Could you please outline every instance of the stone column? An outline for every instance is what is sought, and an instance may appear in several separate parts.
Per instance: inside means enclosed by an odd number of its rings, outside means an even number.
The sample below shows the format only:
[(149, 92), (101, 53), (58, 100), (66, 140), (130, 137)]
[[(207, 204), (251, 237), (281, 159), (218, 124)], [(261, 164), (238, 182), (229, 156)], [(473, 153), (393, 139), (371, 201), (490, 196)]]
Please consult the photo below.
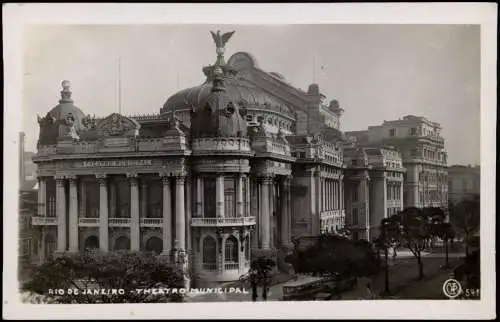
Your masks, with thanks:
[(335, 193), (334, 191), (335, 197), (335, 210), (337, 210), (337, 212), (340, 208), (340, 187), (338, 178), (334, 181), (335, 185)]
[(43, 177), (38, 177), (38, 181), (39, 185), (38, 190), (38, 216), (42, 216), (42, 217), (46, 216), (46, 179)]
[(216, 216), (217, 218), (221, 218), (225, 217), (225, 213), (224, 192), (224, 175), (222, 174), (217, 174), (216, 181)]
[(399, 184), (400, 194), (399, 203), (400, 201), (400, 210), (403, 210), (404, 201), (403, 198), (404, 194), (403, 183), (402, 180)]
[(78, 208), (78, 201), (77, 186), (76, 177), (74, 177), (69, 179), (69, 252), (78, 252), (79, 231)]
[(176, 179), (176, 239), (176, 248), (184, 250), (186, 249), (185, 244), (186, 239), (185, 236), (185, 195), (184, 191), (185, 187), (185, 177), (179, 175)]
[(341, 227), (344, 228), (345, 226), (345, 219), (344, 194), (344, 186), (343, 175), (340, 175), (339, 182), (339, 201), (340, 205), (341, 221)]
[(186, 177), (185, 188), (186, 201), (185, 208), (186, 217), (185, 226), (185, 236), (187, 248), (187, 250), (191, 250), (191, 228), (192, 206), (192, 180), (190, 177)]
[(343, 175), (341, 175), (339, 179), (339, 196), (340, 206), (340, 210), (344, 210), (345, 209), (344, 204), (344, 184)]
[(321, 201), (322, 195), (321, 197), (320, 175), (320, 170), (316, 170), (314, 177), (315, 189), (315, 193), (316, 199), (315, 201), (316, 205), (315, 207), (316, 211), (314, 217), (313, 215), (312, 235), (316, 235), (320, 232), (321, 228)]
[(332, 179), (331, 185), (332, 193), (332, 205), (331, 210), (336, 210), (336, 205), (338, 197), (336, 191), (337, 190), (336, 183), (335, 179)]
[(368, 174), (364, 173), (361, 178), (360, 185), (360, 195), (362, 208), (361, 211), (362, 216), (364, 216), (365, 229), (366, 233), (365, 237), (367, 240), (371, 240), (370, 234), (369, 234), (371, 219), (370, 221), (369, 202), (369, 190), (368, 183), (369, 179)]
[(316, 199), (318, 198), (316, 189), (315, 180), (315, 175), (314, 171), (310, 170), (307, 174), (309, 183), (309, 199), (310, 215), (310, 219), (309, 234), (314, 235), (315, 228), (318, 226), (317, 221), (319, 220), (319, 216), (316, 211)]
[(238, 175), (237, 173), (236, 184), (236, 217), (244, 217), (244, 209), (243, 190), (244, 174), (240, 173)]
[(273, 178), (268, 176), (262, 178), (262, 190), (261, 188), (262, 194), (262, 203), (261, 212), (262, 210), (261, 217), (262, 221), (260, 224), (262, 228), (262, 249), (269, 249), (270, 247), (270, 204), (269, 200), (270, 192), (270, 188), (272, 184)]
[(80, 177), (79, 184), (79, 217), (83, 218), (86, 217), (86, 184), (82, 177), (81, 179)]
[(162, 203), (163, 209), (163, 224), (162, 228), (163, 238), (163, 246), (162, 255), (170, 255), (170, 251), (172, 250), (172, 229), (171, 196), (170, 181), (169, 177), (163, 175), (162, 179), (163, 199)]
[(110, 218), (114, 218), (118, 217), (117, 212), (117, 188), (116, 181), (111, 180), (111, 177), (108, 183), (110, 192), (109, 194), (110, 196), (109, 207), (109, 211), (108, 215)]
[(201, 217), (200, 218), (204, 217), (203, 210), (204, 210), (203, 197), (203, 178), (200, 173), (197, 178), (196, 181), (196, 206), (196, 211), (197, 217)]
[(326, 199), (327, 195), (326, 190), (326, 182), (325, 178), (321, 177), (320, 178), (321, 199), (321, 204), (320, 202), (322, 212), (326, 210)]
[(254, 216), (256, 220), (256, 225), (254, 229), (250, 232), (251, 240), (251, 248), (255, 249), (259, 248), (261, 244), (261, 221), (260, 217), (261, 213), (261, 201), (260, 182), (255, 178), (252, 180), (250, 180), (251, 186), (252, 196), (251, 194), (252, 202), (251, 206), (252, 208), (252, 216)]
[(131, 251), (140, 251), (140, 234), (139, 199), (139, 193), (137, 175), (138, 174), (132, 173), (126, 175), (128, 176), (130, 183), (130, 199), (131, 197), (130, 204), (130, 225), (131, 247)]
[(56, 210), (58, 226), (57, 231), (57, 252), (65, 252), (67, 245), (67, 229), (66, 231), (67, 224), (66, 217), (67, 213), (66, 212), (66, 201), (65, 184), (65, 180), (61, 178), (56, 177), (56, 198), (57, 206)]
[(292, 231), (291, 222), (291, 209), (290, 205), (291, 201), (291, 178), (287, 177), (282, 181), (282, 203), (281, 210), (282, 210), (281, 214), (282, 218), (281, 225), (281, 245), (289, 247), (291, 246), (291, 229)]
[(247, 217), (247, 216), (251, 216), (250, 204), (251, 194), (251, 188), (250, 179), (249, 175), (246, 175), (245, 178), (244, 182), (246, 189), (246, 193), (245, 208), (245, 212), (244, 216)]
[(329, 196), (328, 201), (329, 201), (328, 210), (333, 210), (334, 193), (333, 190), (333, 182), (330, 178), (328, 181), (328, 192)]
[(147, 214), (148, 207), (147, 190), (148, 186), (147, 181), (144, 177), (141, 181), (141, 189), (140, 204), (141, 206), (140, 217), (144, 218), (148, 217)]
[(45, 246), (45, 231), (44, 226), (40, 226), (40, 235), (39, 254), (39, 259), (40, 263), (44, 263), (45, 261), (45, 251), (46, 253)]
[(97, 178), (99, 182), (100, 192), (99, 215), (99, 233), (100, 251), (107, 252), (109, 248), (109, 233), (108, 224), (109, 226), (108, 217), (108, 197), (106, 177), (105, 175), (98, 175)]

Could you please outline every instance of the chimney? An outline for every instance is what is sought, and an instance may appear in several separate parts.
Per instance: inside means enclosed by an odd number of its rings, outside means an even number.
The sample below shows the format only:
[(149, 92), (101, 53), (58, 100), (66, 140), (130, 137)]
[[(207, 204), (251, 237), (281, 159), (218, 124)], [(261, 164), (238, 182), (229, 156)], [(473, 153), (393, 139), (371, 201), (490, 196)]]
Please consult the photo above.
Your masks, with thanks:
[(25, 163), (24, 156), (25, 146), (24, 148), (25, 140), (25, 136), (24, 132), (20, 132), (20, 138), (19, 136), (20, 142), (19, 146), (20, 152), (19, 150), (20, 158), (19, 169), (20, 183), (22, 184), (25, 180)]

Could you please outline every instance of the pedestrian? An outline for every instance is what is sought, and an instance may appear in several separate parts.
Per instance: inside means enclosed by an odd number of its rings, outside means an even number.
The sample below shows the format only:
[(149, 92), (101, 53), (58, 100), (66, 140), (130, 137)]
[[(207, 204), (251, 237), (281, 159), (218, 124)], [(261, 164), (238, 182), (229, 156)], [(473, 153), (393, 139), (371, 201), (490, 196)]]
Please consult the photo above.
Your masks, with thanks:
[(369, 299), (373, 299), (373, 294), (371, 286), (372, 285), (368, 282), (366, 287), (367, 293), (367, 298)]

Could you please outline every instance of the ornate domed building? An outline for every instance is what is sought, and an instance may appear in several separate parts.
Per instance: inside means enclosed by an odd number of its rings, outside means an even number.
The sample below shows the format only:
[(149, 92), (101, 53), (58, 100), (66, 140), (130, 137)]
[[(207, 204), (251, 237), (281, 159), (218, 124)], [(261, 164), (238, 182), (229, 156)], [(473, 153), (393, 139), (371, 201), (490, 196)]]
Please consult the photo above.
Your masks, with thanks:
[(125, 116), (115, 113), (103, 118), (87, 116), (72, 104), (69, 82), (64, 81), (61, 102), (40, 121), (40, 133), (37, 156), (33, 159), (38, 164), (39, 186), (39, 211), (32, 223), (42, 230), (41, 259), (55, 252), (78, 252), (90, 248), (99, 248), (103, 251), (126, 249), (133, 250), (154, 251), (184, 267), (188, 279), (204, 282), (232, 281), (248, 271), (253, 252), (266, 250), (278, 259), (279, 269), (284, 268), (281, 255), (289, 251), (294, 237), (316, 235), (323, 231), (336, 232), (344, 227), (342, 142), (345, 138), (338, 125), (343, 111), (336, 100), (326, 104), (317, 84), (311, 84), (307, 93), (291, 86), (281, 74), (261, 71), (252, 55), (240, 51), (224, 61), (224, 45), (228, 39), (227, 34), (217, 38), (217, 63), (202, 69), (206, 77), (204, 84), (180, 91), (168, 98), (158, 114)]

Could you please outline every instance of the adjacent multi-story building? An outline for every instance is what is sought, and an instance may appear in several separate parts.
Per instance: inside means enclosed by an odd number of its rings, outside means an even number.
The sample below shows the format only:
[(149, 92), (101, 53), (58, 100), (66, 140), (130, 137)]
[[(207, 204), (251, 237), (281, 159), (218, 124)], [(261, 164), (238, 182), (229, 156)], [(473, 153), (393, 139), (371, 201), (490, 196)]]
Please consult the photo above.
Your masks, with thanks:
[(74, 104), (69, 82), (63, 80), (60, 103), (38, 120), (40, 125), (38, 148), (34, 161), (38, 167), (38, 216), (33, 219), (33, 224), (41, 228), (40, 252), (43, 256), (57, 252), (81, 252), (88, 248), (98, 248), (104, 251), (116, 250), (153, 251), (181, 265), (192, 279), (211, 282), (235, 280), (248, 271), (253, 250), (287, 251), (294, 236), (317, 235), (322, 231), (335, 232), (343, 228), (345, 218), (343, 192), (344, 168), (342, 146), (345, 137), (339, 128), (342, 110), (336, 100), (326, 104), (317, 84), (312, 84), (306, 92), (291, 86), (281, 74), (264, 72), (251, 55), (242, 51), (235, 54), (225, 63), (223, 46), (217, 43), (217, 63), (202, 69), (207, 79), (200, 85), (183, 90), (169, 97), (158, 114), (126, 116), (116, 113), (100, 118), (88, 116)]
[(362, 239), (371, 240), (378, 236), (380, 223), (382, 219), (392, 215), (403, 209), (403, 179), (405, 171), (400, 153), (396, 148), (389, 146), (364, 145), (356, 143), (355, 138), (351, 138), (352, 141), (344, 146), (344, 159), (347, 166), (345, 178), (345, 197), (346, 225), (352, 233), (353, 239)]
[(37, 181), (33, 179), (30, 175), (32, 171), (30, 153), (25, 151), (24, 146), (24, 142), (25, 138), (24, 133), (20, 132), (19, 169), (19, 210), (18, 225), (19, 223), (18, 238), (19, 247), (18, 256), (18, 260), (20, 277), (23, 279), (37, 261), (39, 248), (38, 243), (38, 227), (32, 226), (32, 217), (37, 216)]
[(382, 125), (371, 126), (365, 131), (346, 132), (347, 137), (355, 137), (360, 144), (384, 144), (392, 146), (399, 150), (402, 156), (403, 166), (406, 170), (404, 178), (404, 207), (439, 207), (447, 209), (448, 205), (448, 186), (447, 155), (444, 144), (444, 139), (440, 134), (441, 128), (440, 124), (430, 121), (423, 117), (408, 115), (399, 120), (389, 121), (384, 121)]
[(471, 198), (475, 195), (480, 195), (480, 166), (473, 166), (453, 165), (448, 168), (448, 190), (449, 200), (455, 204), (462, 200)]

